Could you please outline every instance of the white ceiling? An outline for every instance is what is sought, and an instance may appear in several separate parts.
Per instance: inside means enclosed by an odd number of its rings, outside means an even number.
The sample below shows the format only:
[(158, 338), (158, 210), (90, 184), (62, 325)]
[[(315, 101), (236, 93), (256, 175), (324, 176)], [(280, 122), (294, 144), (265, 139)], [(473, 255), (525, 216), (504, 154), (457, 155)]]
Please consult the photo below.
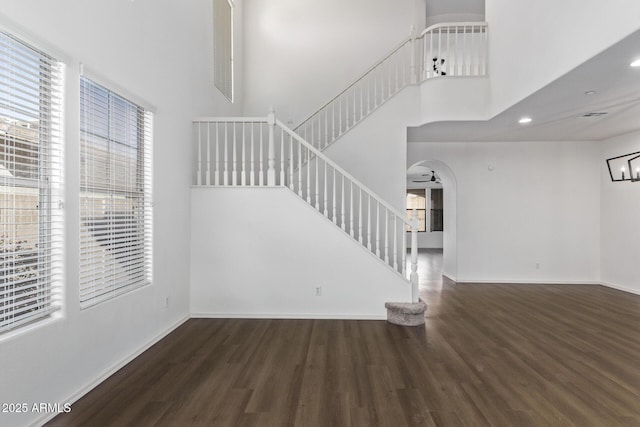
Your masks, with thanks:
[[(629, 64), (640, 57), (640, 31), (638, 31), (495, 117), (488, 121), (446, 122), (433, 123), (408, 129), (408, 142), (533, 141), (585, 140), (601, 140), (640, 129), (640, 68), (631, 68)], [(518, 125), (518, 118), (529, 115), (534, 120), (528, 125)], [(604, 116), (588, 118), (580, 117), (588, 112), (608, 112)], [(586, 91), (597, 91), (594, 95), (585, 95)]]

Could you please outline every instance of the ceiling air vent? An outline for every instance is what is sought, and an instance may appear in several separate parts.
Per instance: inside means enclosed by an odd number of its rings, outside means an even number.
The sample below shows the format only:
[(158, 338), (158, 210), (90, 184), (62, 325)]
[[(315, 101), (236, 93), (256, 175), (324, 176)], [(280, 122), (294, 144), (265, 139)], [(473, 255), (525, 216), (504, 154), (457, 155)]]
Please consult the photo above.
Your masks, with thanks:
[(590, 112), (580, 116), (586, 118), (596, 117), (600, 117), (605, 115), (609, 113), (606, 112)]

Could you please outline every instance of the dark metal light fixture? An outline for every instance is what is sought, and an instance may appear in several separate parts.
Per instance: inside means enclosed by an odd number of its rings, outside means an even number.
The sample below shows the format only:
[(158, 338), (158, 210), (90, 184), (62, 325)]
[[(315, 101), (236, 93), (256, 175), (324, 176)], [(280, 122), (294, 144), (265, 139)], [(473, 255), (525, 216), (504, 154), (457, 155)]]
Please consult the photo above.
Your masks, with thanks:
[(611, 158), (606, 160), (610, 176), (612, 182), (621, 182), (625, 181), (634, 182), (640, 182), (640, 152), (631, 153)]

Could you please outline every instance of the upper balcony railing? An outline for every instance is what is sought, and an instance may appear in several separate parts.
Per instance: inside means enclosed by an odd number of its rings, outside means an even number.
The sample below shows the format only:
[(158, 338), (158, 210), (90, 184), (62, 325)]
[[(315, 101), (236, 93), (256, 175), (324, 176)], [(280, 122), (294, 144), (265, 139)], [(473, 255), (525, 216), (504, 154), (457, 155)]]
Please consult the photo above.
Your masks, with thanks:
[(484, 76), (488, 73), (487, 56), (487, 22), (463, 22), (436, 24), (426, 29), (418, 36), (412, 35), (400, 44), (339, 93), (303, 121), (294, 130), (316, 148), (322, 150), (328, 146), (409, 84), (418, 83), (434, 77), (463, 77)]

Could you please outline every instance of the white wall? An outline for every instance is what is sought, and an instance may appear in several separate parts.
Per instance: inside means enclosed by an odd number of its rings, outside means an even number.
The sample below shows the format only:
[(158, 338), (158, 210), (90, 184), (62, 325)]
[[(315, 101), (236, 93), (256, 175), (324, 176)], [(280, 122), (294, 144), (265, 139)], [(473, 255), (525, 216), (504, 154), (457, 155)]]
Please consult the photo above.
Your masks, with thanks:
[[(430, 232), (420, 232), (418, 235), (418, 248), (443, 248), (443, 232)], [(410, 234), (407, 232), (407, 239), (410, 239)]]
[[(192, 188), (191, 299), (192, 316), (202, 317), (330, 318), (385, 319), (384, 303), (390, 301), (410, 301), (410, 285), (390, 268), (292, 192), (284, 188), (247, 188)], [(315, 296), (314, 286), (322, 285), (322, 296)]]
[(632, 0), (590, 1), (580, 0), (540, 0), (536, 1), (486, 0), (486, 19), (489, 24), (489, 60), (493, 113), (497, 114), (561, 76), (588, 59), (640, 28), (640, 2)]
[[(494, 143), (408, 143), (408, 164), (411, 165), (425, 159), (441, 161), (449, 167), (456, 177), (457, 241), (457, 280), (462, 282), (593, 283), (599, 281), (600, 201), (598, 172), (601, 168), (598, 145), (594, 142), (502, 142)], [(493, 165), (493, 171), (489, 171), (488, 165)]]
[(348, 1), (332, 0), (317, 1), (311, 0), (245, 0), (245, 114), (264, 116), (271, 104), (275, 107), (280, 119), (285, 123), (291, 121), (296, 125), (336, 95), (382, 57), (409, 36), (411, 24), (415, 25), (417, 30), (424, 28), (424, 3), (420, 0), (352, 0)]
[(416, 123), (419, 111), (419, 99), (417, 86), (410, 86), (405, 88), (371, 114), (371, 115), (347, 132), (324, 151), (326, 155), (402, 213), (405, 209), (406, 183), (406, 154), (407, 126)]
[(610, 286), (640, 294), (640, 271), (638, 267), (640, 240), (640, 229), (638, 222), (640, 211), (640, 183), (632, 183), (628, 182), (618, 183), (611, 182), (606, 165), (606, 159), (634, 152), (640, 152), (640, 132), (635, 132), (606, 140), (601, 143), (601, 158), (598, 165), (601, 172), (601, 254), (602, 282)]
[[(6, 29), (19, 29), (18, 33), (45, 50), (62, 52), (67, 64), (66, 87), (66, 255), (64, 310), (53, 320), (0, 336), (0, 402), (24, 402), (67, 403), (113, 368), (189, 315), (189, 272), (190, 200), (191, 118), (198, 113), (240, 111), (241, 105), (230, 108), (214, 88), (212, 80), (211, 1), (187, 2), (144, 0), (128, 1), (98, 0), (60, 0), (53, 2), (30, 0), (3, 0), (0, 25)], [(79, 61), (104, 78), (156, 107), (154, 134), (154, 281), (152, 285), (92, 308), (80, 311), (78, 302), (79, 182), (79, 86), (78, 79)], [(0, 414), (0, 426), (27, 425), (48, 414)], [(165, 297), (169, 297), (169, 308), (164, 308)]]

